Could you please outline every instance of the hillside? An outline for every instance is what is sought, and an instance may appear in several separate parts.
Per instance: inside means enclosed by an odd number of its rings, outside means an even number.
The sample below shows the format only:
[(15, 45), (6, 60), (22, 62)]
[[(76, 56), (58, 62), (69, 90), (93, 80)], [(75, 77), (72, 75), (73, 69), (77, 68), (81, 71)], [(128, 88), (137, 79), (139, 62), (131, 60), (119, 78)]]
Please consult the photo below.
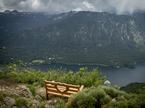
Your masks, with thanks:
[(9, 62), (15, 60), (22, 60), (26, 62), (30, 62), (34, 60), (43, 60), (48, 63), (53, 58), (55, 62), (62, 63), (91, 63), (95, 64), (116, 65), (120, 65), (133, 64), (137, 62), (145, 61), (145, 13), (138, 13), (131, 15), (119, 15), (107, 13), (101, 12), (103, 13), (93, 12), (71, 12), (53, 15), (45, 13), (41, 13), (23, 12), (11, 11), (13, 12), (8, 12), (0, 13), (0, 63), (4, 63)]
[[(15, 64), (10, 64), (1, 69), (0, 70), (0, 108), (54, 108), (106, 108), (144, 108), (145, 104), (145, 85), (144, 83), (138, 84), (140, 83), (131, 84), (127, 86), (122, 88), (123, 90), (119, 89), (119, 87), (111, 84), (105, 84), (106, 79), (105, 77), (101, 75), (100, 71), (96, 70), (90, 71), (84, 68), (81, 69), (77, 72), (69, 71), (71, 72), (60, 70), (50, 70), (46, 72), (33, 70), (34, 69), (23, 68), (19, 68), (19, 66)], [(46, 93), (44, 84), (44, 80), (55, 81), (71, 84), (84, 85), (85, 87), (82, 91), (76, 94), (72, 95), (69, 99), (57, 97), (52, 95), (51, 97), (49, 94), (49, 100), (46, 100)]]

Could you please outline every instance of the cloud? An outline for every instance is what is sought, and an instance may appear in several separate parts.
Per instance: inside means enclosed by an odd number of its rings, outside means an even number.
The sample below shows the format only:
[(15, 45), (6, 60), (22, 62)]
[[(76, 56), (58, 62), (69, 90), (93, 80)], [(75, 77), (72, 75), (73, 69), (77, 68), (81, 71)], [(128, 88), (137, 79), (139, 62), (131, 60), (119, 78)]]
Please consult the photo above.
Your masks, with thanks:
[(43, 11), (54, 13), (52, 12), (65, 12), (73, 10), (80, 11), (88, 11), (105, 12), (115, 12), (119, 14), (130, 13), (130, 14), (134, 12), (135, 11), (145, 11), (145, 0), (0, 0), (0, 10), (2, 11), (8, 9), (13, 10), (15, 9), (21, 11), (34, 11), (38, 12)]
[(88, 10), (93, 11), (95, 10), (95, 7), (93, 6), (94, 5), (86, 1), (84, 1), (83, 4)]
[(129, 13), (133, 13), (135, 11), (145, 11), (145, 0), (122, 0), (120, 3), (120, 0), (116, 0), (116, 3), (114, 5), (116, 4), (116, 9), (119, 14), (127, 12)]
[(80, 8), (77, 8), (73, 9), (73, 11), (82, 11), (84, 10)]

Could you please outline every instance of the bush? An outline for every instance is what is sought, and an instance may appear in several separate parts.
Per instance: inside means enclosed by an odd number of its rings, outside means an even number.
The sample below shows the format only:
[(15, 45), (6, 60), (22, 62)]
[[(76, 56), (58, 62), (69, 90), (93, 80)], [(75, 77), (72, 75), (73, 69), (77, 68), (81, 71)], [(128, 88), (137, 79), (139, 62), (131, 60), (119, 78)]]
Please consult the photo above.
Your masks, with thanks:
[(140, 107), (141, 108), (145, 108), (145, 94), (141, 94), (137, 95), (137, 100), (138, 98), (137, 103)]
[(58, 98), (56, 104), (55, 103), (55, 108), (65, 108), (65, 101), (62, 99)]
[(97, 88), (92, 87), (92, 88), (87, 89), (77, 94), (70, 98), (67, 104), (67, 108), (94, 108), (98, 107), (96, 108), (101, 108), (101, 106), (109, 102), (110, 101), (110, 97), (105, 93), (103, 89)]
[(34, 97), (36, 94), (35, 86), (33, 85), (29, 85), (27, 86), (31, 92)]
[(80, 93), (73, 98), (68, 101), (67, 108), (94, 108), (95, 102), (96, 101), (94, 97), (93, 96), (89, 96), (89, 95), (83, 92), (81, 93)]
[[(18, 83), (24, 83), (28, 85), (28, 86), (34, 97), (35, 95), (35, 86), (39, 87), (44, 85), (44, 80), (52, 80), (67, 83), (80, 85), (84, 85), (86, 89), (87, 88), (88, 86), (88, 88), (79, 93), (74, 95), (68, 100), (67, 107), (70, 108), (121, 108), (144, 108), (145, 104), (144, 85), (137, 84), (129, 86), (129, 88), (123, 90), (129, 90), (130, 94), (113, 87), (102, 86), (101, 84), (103, 83), (105, 78), (101, 75), (97, 69), (90, 72), (85, 68), (81, 68), (80, 71), (76, 72), (72, 72), (72, 71), (67, 72), (62, 70), (50, 70), (47, 72), (43, 72), (30, 69), (19, 68), (18, 69), (16, 65), (11, 65), (10, 67), (9, 65), (2, 69), (2, 72), (0, 72), (0, 79), (1, 79), (7, 82), (6, 79), (10, 79), (10, 82), (14, 81)], [(27, 106), (28, 102), (29, 101), (24, 98), (16, 98), (15, 96), (16, 100), (16, 105), (19, 107), (23, 106)], [(65, 106), (65, 101), (61, 99), (59, 99), (54, 107), (59, 108), (64, 108)], [(4, 97), (5, 97), (4, 94), (0, 94), (0, 101), (3, 101)], [(45, 103), (41, 102), (42, 103), (39, 107), (43, 108)], [(136, 90), (134, 89), (137, 88)]]
[(4, 99), (5, 95), (2, 93), (0, 93), (0, 101), (2, 102)]
[(132, 83), (126, 86), (121, 88), (123, 90), (129, 93), (141, 94), (145, 94), (145, 83)]
[(111, 87), (101, 86), (101, 87), (106, 93), (108, 95), (112, 98), (115, 98), (119, 96), (126, 96), (127, 98), (127, 93), (123, 92), (125, 91), (119, 91), (121, 90)]
[(111, 102), (109, 105), (108, 104), (106, 108), (128, 108), (128, 106), (126, 102), (124, 101), (115, 101), (117, 102)]
[(138, 101), (138, 99), (136, 95), (134, 95), (130, 96), (130, 98), (128, 100), (128, 108), (140, 108), (137, 101)]
[(86, 87), (97, 86), (103, 83), (104, 81), (104, 79), (97, 69), (90, 72), (86, 70), (81, 70), (77, 72), (71, 72), (73, 71), (68, 72), (61, 70), (49, 70), (48, 72), (44, 72), (38, 71), (31, 69), (20, 69), (15, 67), (15, 69), (9, 68), (4, 69), (8, 71), (8, 73), (6, 74), (3, 72), (0, 73), (0, 76), (3, 77), (5, 76), (6, 77), (13, 79), (18, 83), (24, 83), (32, 85), (32, 84), (39, 85), (43, 86), (44, 84), (44, 80), (52, 80), (67, 83), (80, 85), (84, 85)]
[[(121, 91), (118, 89), (112, 87), (100, 86), (96, 87), (98, 88), (94, 87), (93, 87), (86, 89), (79, 93), (74, 95), (69, 99), (67, 104), (67, 108), (142, 108), (140, 107), (144, 105), (145, 98), (141, 95), (142, 97), (139, 96), (139, 98), (136, 96), (138, 95), (133, 95), (133, 96), (122, 91)], [(141, 98), (140, 99), (142, 98), (142, 101), (138, 102), (138, 99)], [(130, 100), (131, 99), (135, 99), (134, 101)], [(134, 96), (134, 98), (132, 97)], [(138, 104), (140, 105), (137, 105)], [(137, 107), (134, 107), (135, 106)]]
[(19, 97), (17, 98), (16, 99), (16, 106), (20, 107), (24, 106), (27, 107), (28, 103), (28, 102), (25, 98)]
[(45, 103), (43, 102), (41, 102), (39, 106), (39, 108), (45, 108)]

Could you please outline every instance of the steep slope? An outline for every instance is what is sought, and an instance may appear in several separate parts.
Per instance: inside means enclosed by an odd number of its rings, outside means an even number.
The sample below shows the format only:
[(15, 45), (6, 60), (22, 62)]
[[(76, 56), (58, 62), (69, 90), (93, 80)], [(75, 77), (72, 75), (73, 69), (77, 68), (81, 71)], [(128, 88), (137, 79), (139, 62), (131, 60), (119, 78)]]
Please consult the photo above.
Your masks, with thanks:
[(11, 59), (21, 59), (25, 61), (31, 61), (35, 59), (40, 59), (44, 60), (48, 62), (50, 58), (54, 58), (56, 62), (69, 63), (90, 63), (112, 65), (121, 65), (132, 64), (136, 62), (145, 61), (145, 13), (138, 13), (131, 15), (118, 15), (106, 13), (88, 12), (69, 12), (55, 15), (47, 15), (43, 13), (28, 13), (30, 14), (18, 13), (13, 14), (7, 13), (1, 13), (0, 19), (4, 19), (0, 25), (0, 33), (1, 31), (0, 42), (1, 51), (0, 58), (1, 62), (9, 61)]

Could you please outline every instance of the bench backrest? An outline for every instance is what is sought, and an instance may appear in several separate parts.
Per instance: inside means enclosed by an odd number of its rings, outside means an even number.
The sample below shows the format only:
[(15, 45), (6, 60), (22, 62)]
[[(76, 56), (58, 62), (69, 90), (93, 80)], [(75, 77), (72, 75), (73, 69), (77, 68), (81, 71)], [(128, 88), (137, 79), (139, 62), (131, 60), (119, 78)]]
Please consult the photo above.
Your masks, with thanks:
[(82, 90), (84, 88), (83, 84), (82, 86), (69, 84), (63, 83), (58, 82), (50, 81), (45, 80), (46, 95), (46, 96), (48, 100), (48, 94), (59, 96), (65, 97), (69, 98), (71, 95), (76, 93)]

